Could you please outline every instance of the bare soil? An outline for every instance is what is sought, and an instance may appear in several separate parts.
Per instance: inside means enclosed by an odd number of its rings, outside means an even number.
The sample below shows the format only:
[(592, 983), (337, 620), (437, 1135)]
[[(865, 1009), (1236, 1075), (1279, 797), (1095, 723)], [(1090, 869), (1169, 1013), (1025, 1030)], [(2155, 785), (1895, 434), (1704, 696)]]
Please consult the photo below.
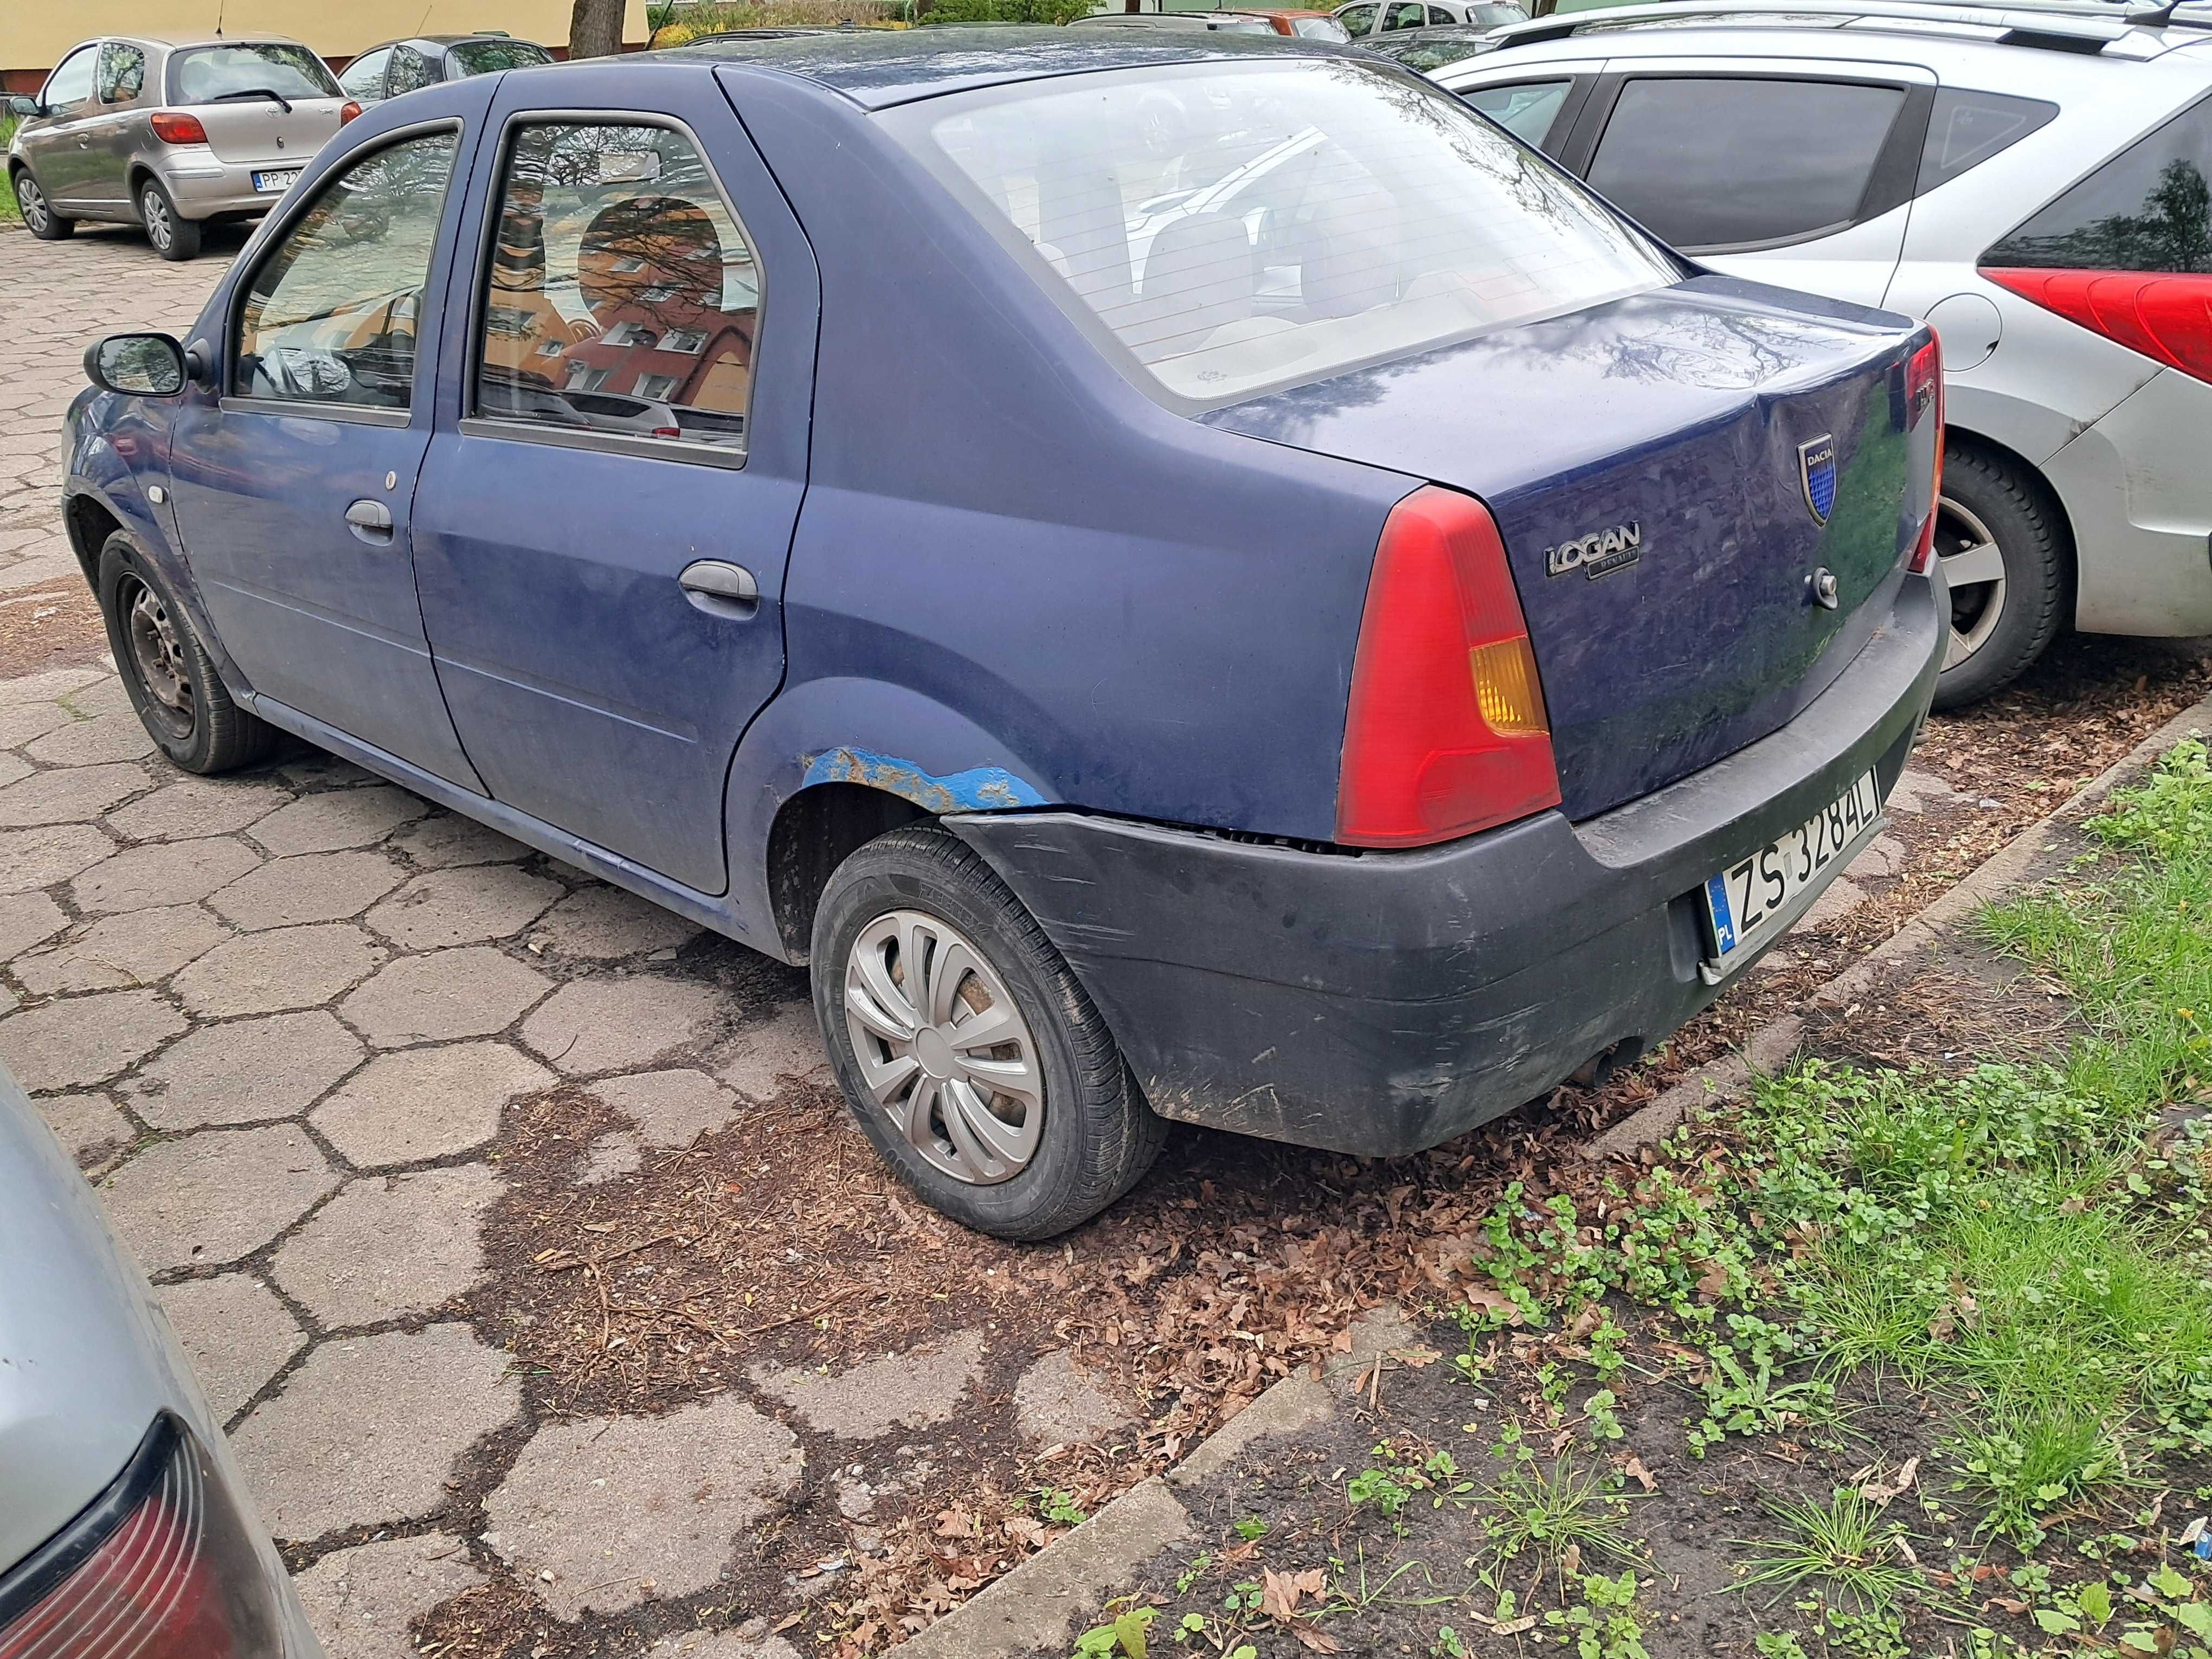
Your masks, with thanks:
[(0, 597), (0, 679), (96, 662), (107, 649), (107, 639), (97, 602), (82, 580), (70, 577)]

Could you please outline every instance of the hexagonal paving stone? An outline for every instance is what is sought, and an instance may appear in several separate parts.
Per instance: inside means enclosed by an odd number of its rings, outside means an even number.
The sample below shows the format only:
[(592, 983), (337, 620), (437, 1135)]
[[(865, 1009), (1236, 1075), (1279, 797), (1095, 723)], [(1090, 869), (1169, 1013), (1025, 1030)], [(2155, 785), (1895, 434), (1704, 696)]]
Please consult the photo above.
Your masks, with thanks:
[(326, 1010), (311, 1010), (204, 1027), (185, 1037), (125, 1085), (125, 1097), (148, 1122), (168, 1130), (264, 1121), (298, 1114), (360, 1062), (366, 1050)]
[(86, 1093), (43, 1097), (35, 1103), (38, 1111), (63, 1147), (83, 1166), (91, 1167), (129, 1146), (137, 1137), (137, 1131), (105, 1094)]
[(430, 949), (503, 938), (527, 925), (562, 896), (564, 890), (556, 883), (506, 864), (436, 872), (416, 878), (369, 912), (365, 920), (370, 927), (405, 948)]
[(337, 1183), (325, 1158), (296, 1124), (285, 1123), (252, 1129), (210, 1129), (151, 1146), (123, 1165), (103, 1185), (109, 1218), (144, 1268), (152, 1273), (172, 1267), (216, 1266), (240, 1258), (266, 1243)]
[(647, 1066), (666, 1052), (692, 1041), (703, 1032), (720, 1000), (711, 988), (687, 981), (643, 975), (578, 981), (565, 986), (524, 1022), (523, 1041), (567, 1074), (582, 1076)]
[(114, 763), (45, 771), (0, 788), (0, 828), (19, 828), (89, 820), (148, 787), (147, 775), (134, 763)]
[(159, 1287), (155, 1294), (220, 1422), (234, 1414), (296, 1352), (305, 1340), (305, 1334), (276, 1294), (247, 1273), (234, 1273)]
[(204, 1016), (239, 1015), (307, 1007), (325, 1002), (367, 975), (384, 953), (358, 927), (338, 922), (276, 929), (236, 937), (214, 949), (178, 975), (173, 989), (191, 1012)]
[(835, 1376), (824, 1376), (812, 1369), (760, 1362), (749, 1367), (747, 1375), (754, 1384), (796, 1413), (810, 1426), (842, 1438), (863, 1441), (899, 1430), (927, 1427), (952, 1420), (980, 1375), (983, 1334), (971, 1328), (913, 1350), (854, 1364)]
[(202, 778), (185, 775), (156, 788), (152, 793), (110, 815), (107, 823), (118, 833), (140, 841), (191, 838), (234, 832), (265, 817), (291, 799), (289, 793), (265, 781), (234, 777)]
[(231, 936), (228, 930), (198, 905), (180, 905), (102, 917), (77, 936), (16, 959), (9, 969), (28, 990), (38, 995), (133, 987), (159, 981)]
[(106, 671), (95, 668), (63, 668), (0, 682), (0, 707), (49, 702), (106, 678)]
[(484, 1345), (463, 1324), (445, 1322), (414, 1334), (396, 1333), (329, 1341), (318, 1347), (276, 1397), (258, 1406), (230, 1437), (264, 1522), (278, 1538), (306, 1540), (342, 1526), (390, 1522), (439, 1513), (451, 1502), (444, 1486), (457, 1458), (478, 1439), (508, 1422), (520, 1408), (520, 1382), (508, 1372), (512, 1357)]
[(567, 956), (591, 959), (615, 959), (678, 946), (701, 931), (696, 926), (645, 899), (613, 886), (597, 884), (569, 896), (546, 915), (532, 933), (531, 945)]
[(1071, 1351), (1055, 1350), (1027, 1366), (1016, 1383), (1014, 1395), (1018, 1428), (1024, 1437), (1036, 1445), (1085, 1444), (1099, 1442), (1134, 1416), (1129, 1406), (1076, 1364)]
[(784, 1005), (767, 1023), (739, 1033), (731, 1042), (734, 1054), (718, 1073), (721, 1079), (751, 1101), (773, 1101), (789, 1079), (819, 1085), (834, 1085), (834, 1078), (811, 1000)]
[(338, 1012), (380, 1048), (488, 1035), (506, 1028), (550, 987), (551, 980), (489, 946), (474, 946), (403, 958), (385, 966), (338, 1006)]
[(115, 842), (90, 824), (67, 824), (0, 833), (0, 891), (13, 892), (40, 889), (61, 882), (114, 854)]
[(368, 846), (380, 840), (400, 824), (423, 815), (430, 808), (421, 798), (391, 786), (380, 786), (331, 790), (309, 795), (281, 808), (252, 825), (249, 832), (262, 847), (278, 855), (323, 853)]
[(35, 769), (27, 762), (11, 754), (0, 754), (0, 787), (3, 787), (31, 775)]
[(92, 719), (73, 720), (57, 728), (29, 744), (25, 751), (33, 758), (48, 765), (75, 767), (137, 759), (154, 753), (156, 746), (134, 714), (116, 714)]
[(0, 959), (10, 958), (61, 932), (69, 926), (69, 917), (52, 899), (39, 892), (0, 896)]
[(480, 1229), (483, 1214), (504, 1191), (504, 1182), (489, 1165), (477, 1164), (353, 1181), (278, 1249), (270, 1264), (275, 1280), (329, 1328), (360, 1326), (428, 1311), (477, 1282), (485, 1269)]
[(556, 1076), (504, 1042), (470, 1042), (380, 1055), (312, 1114), (313, 1123), (347, 1159), (364, 1170), (453, 1155), (482, 1145), (497, 1133), (501, 1110), (510, 1099), (553, 1085)]
[(484, 1582), (484, 1575), (471, 1560), (465, 1540), (438, 1532), (409, 1537), (385, 1539), (331, 1553), (293, 1581), (328, 1659), (414, 1659), (415, 1645), (409, 1637), (409, 1625), (439, 1604)]
[(146, 845), (116, 854), (73, 880), (70, 895), (81, 911), (89, 914), (106, 914), (165, 907), (203, 899), (262, 862), (258, 854), (236, 839), (220, 837)]
[(574, 1620), (587, 1607), (611, 1613), (635, 1605), (652, 1595), (681, 1597), (713, 1585), (729, 1561), (739, 1534), (769, 1513), (772, 1501), (796, 1487), (805, 1462), (792, 1431), (730, 1394), (656, 1418), (623, 1417), (549, 1424), (525, 1446), (508, 1477), (485, 1501), (490, 1524), (484, 1540), (517, 1569), (557, 1618)]
[(593, 1085), (592, 1091), (635, 1123), (644, 1145), (670, 1148), (689, 1146), (700, 1134), (720, 1129), (731, 1120), (740, 1105), (735, 1095), (703, 1073), (688, 1068), (611, 1078)]
[(374, 852), (343, 852), (275, 860), (210, 896), (210, 907), (238, 927), (249, 930), (343, 920), (358, 915), (401, 882), (404, 874), (390, 859)]
[(397, 832), (387, 843), (427, 869), (431, 869), (515, 860), (531, 856), (532, 848), (465, 816), (439, 811), (433, 816), (418, 821)]
[(45, 702), (0, 707), (0, 749), (14, 749), (72, 720), (73, 716), (57, 702)]
[(86, 1086), (110, 1078), (186, 1028), (185, 1018), (151, 991), (136, 990), (64, 1000), (12, 1014), (0, 1023), (0, 1054), (21, 1087), (30, 1092)]

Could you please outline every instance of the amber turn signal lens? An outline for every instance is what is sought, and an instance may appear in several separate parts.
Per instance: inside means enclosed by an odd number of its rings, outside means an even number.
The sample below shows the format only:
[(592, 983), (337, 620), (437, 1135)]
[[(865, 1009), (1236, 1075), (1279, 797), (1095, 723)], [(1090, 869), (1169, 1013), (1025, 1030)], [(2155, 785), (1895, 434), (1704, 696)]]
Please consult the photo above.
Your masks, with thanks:
[(1468, 655), (1480, 714), (1491, 729), (1502, 735), (1548, 734), (1548, 722), (1530, 642), (1524, 635), (1472, 647)]

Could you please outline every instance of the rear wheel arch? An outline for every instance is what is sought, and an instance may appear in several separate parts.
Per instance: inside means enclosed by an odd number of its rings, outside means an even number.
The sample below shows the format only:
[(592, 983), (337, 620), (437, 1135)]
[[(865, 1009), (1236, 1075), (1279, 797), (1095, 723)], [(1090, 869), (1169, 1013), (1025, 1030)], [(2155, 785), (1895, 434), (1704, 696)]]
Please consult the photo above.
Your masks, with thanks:
[(2070, 518), (2064, 503), (2039, 466), (2014, 448), (1979, 432), (1947, 422), (1945, 434), (1947, 448), (1954, 445), (1978, 453), (1984, 459), (2009, 469), (2040, 497), (2039, 504), (2059, 533), (2070, 575), (2075, 565), (2077, 544)]
[(1960, 708), (2004, 688), (2034, 663), (2075, 614), (2078, 582), (2076, 544), (2071, 521), (2057, 493), (2038, 467), (2010, 447), (1972, 431), (1952, 427), (1946, 431), (1943, 519), (1938, 528), (1938, 553), (1948, 560), (1954, 536), (1992, 541), (2003, 554), (2002, 585), (1953, 586), (1952, 658), (1938, 679), (1933, 705), (1939, 710)]
[(933, 817), (911, 800), (887, 791), (847, 781), (830, 781), (799, 789), (779, 806), (769, 832), (766, 852), (766, 882), (778, 937), (791, 963), (807, 963), (817, 906), (832, 874), (852, 854), (884, 834), (915, 823), (931, 821)]

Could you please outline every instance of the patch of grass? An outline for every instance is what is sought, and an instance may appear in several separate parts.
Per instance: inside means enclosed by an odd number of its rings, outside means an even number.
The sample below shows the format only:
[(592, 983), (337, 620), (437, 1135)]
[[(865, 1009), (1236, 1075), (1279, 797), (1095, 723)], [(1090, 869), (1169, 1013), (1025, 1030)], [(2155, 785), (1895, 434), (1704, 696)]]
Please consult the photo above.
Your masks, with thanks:
[(1516, 1425), (1490, 1449), (1503, 1471), (1478, 1494), (1486, 1510), (1484, 1522), (1492, 1548), (1486, 1576), (1494, 1583), (1516, 1565), (1531, 1566), (1531, 1586), (1556, 1574), (1563, 1582), (1576, 1571), (1571, 1563), (1602, 1559), (1627, 1564), (1639, 1562), (1642, 1554), (1628, 1535), (1629, 1503), (1622, 1494), (1620, 1477), (1610, 1471), (1586, 1471), (1577, 1467), (1571, 1451), (1564, 1453), (1547, 1467), (1526, 1443)]
[[(0, 181), (0, 222), (14, 224), (21, 222), (21, 213), (12, 189), (6, 186), (4, 181)], [(0, 114), (0, 152), (3, 152), (11, 143), (20, 118), (12, 115)]]
[(1746, 1591), (1766, 1587), (1782, 1592), (1809, 1588), (1859, 1611), (1892, 1606), (1917, 1578), (1899, 1548), (1905, 1530), (1856, 1487), (1844, 1487), (1825, 1504), (1814, 1499), (1775, 1501), (1767, 1507), (1786, 1534), (1781, 1539), (1739, 1540), (1752, 1553), (1753, 1568), (1739, 1583)]

